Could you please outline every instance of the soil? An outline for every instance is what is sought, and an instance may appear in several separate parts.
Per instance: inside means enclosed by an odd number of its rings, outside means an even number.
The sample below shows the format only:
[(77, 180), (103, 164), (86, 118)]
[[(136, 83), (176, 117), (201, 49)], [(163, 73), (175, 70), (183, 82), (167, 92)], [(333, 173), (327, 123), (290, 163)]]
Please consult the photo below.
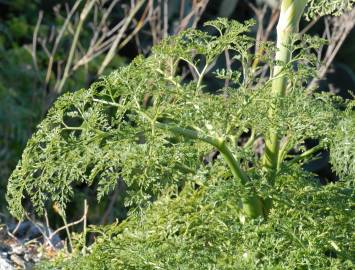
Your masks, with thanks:
[(41, 260), (50, 258), (56, 255), (59, 249), (63, 248), (63, 241), (55, 234), (49, 241), (48, 237), (44, 236), (44, 232), (50, 232), (50, 230), (40, 223), (36, 224), (29, 221), (26, 221), (19, 224), (9, 224), (0, 226), (0, 270), (7, 270), (24, 269), (28, 270), (33, 269), (34, 265)]

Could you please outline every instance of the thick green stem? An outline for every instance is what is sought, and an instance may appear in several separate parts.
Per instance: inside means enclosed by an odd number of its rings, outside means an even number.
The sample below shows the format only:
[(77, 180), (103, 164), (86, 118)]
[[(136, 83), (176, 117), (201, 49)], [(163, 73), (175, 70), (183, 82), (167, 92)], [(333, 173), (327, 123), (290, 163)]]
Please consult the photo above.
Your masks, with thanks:
[[(196, 140), (201, 140), (205, 142), (210, 144), (218, 149), (222, 155), (230, 169), (235, 179), (239, 179), (244, 186), (249, 180), (249, 179), (246, 173), (241, 169), (240, 164), (228, 147), (225, 140), (221, 138), (217, 138), (203, 134), (198, 131), (186, 128), (183, 128), (172, 124), (168, 124), (155, 121), (149, 116), (140, 110), (139, 112), (142, 116), (149, 121), (156, 127), (162, 129), (167, 130), (172, 133)], [(244, 214), (249, 217), (252, 218), (262, 217), (267, 218), (269, 211), (272, 206), (272, 202), (270, 198), (264, 199), (255, 193), (248, 196), (241, 198), (241, 209)], [(99, 102), (101, 103), (118, 107), (120, 105), (115, 103), (94, 99), (95, 102)], [(190, 173), (193, 173), (194, 171), (187, 167), (181, 164), (176, 164), (179, 169), (185, 170)]]
[(216, 138), (206, 135), (202, 134), (197, 131), (189, 129), (183, 128), (173, 125), (155, 122), (155, 126), (159, 128), (165, 129), (175, 134), (181, 135), (192, 139), (196, 139), (201, 140), (210, 144), (217, 148), (220, 152), (230, 168), (232, 173), (235, 178), (240, 180), (242, 184), (246, 184), (248, 180), (246, 173), (241, 169), (239, 163), (230, 150), (227, 146), (224, 140), (220, 138)]
[[(231, 170), (234, 178), (239, 179), (244, 186), (247, 183), (249, 179), (245, 172), (241, 169), (238, 160), (234, 156), (226, 144), (225, 140), (220, 138), (216, 138), (202, 134), (197, 131), (189, 129), (183, 128), (173, 125), (156, 122), (155, 125), (159, 128), (165, 129), (175, 134), (181, 135), (193, 139), (198, 139), (208, 143), (212, 145), (218, 149)], [(272, 202), (270, 198), (265, 200), (256, 194), (254, 194), (249, 196), (241, 198), (241, 207), (242, 211), (246, 216), (250, 218), (254, 218), (261, 217), (266, 218), (272, 206)]]
[[(305, 0), (282, 0), (279, 21), (277, 27), (277, 52), (275, 58), (275, 60), (280, 62), (281, 64), (275, 66), (273, 71), (272, 94), (275, 99), (274, 107), (270, 108), (269, 115), (270, 119), (275, 119), (278, 113), (279, 108), (282, 107), (282, 99), (286, 94), (287, 82), (287, 78), (284, 72), (284, 67), (291, 59), (291, 53), (287, 46), (291, 41), (292, 34), (297, 33), (299, 22), (307, 1)], [(279, 166), (278, 161), (280, 146), (280, 141), (282, 134), (279, 133), (276, 127), (270, 127), (269, 131), (266, 138), (266, 146), (264, 158), (264, 166), (270, 170), (274, 174)], [(273, 182), (274, 178), (270, 181)]]
[(231, 170), (234, 177), (240, 179), (242, 184), (246, 184), (248, 180), (248, 178), (244, 171), (240, 168), (240, 164), (239, 163), (234, 157), (232, 153), (228, 147), (227, 146), (224, 140), (220, 140), (218, 146), (215, 147), (219, 150), (226, 161)]
[(314, 147), (293, 158), (293, 159), (288, 162), (289, 165), (293, 164), (302, 160), (314, 154), (323, 149), (324, 149), (324, 145), (323, 144), (319, 144)]

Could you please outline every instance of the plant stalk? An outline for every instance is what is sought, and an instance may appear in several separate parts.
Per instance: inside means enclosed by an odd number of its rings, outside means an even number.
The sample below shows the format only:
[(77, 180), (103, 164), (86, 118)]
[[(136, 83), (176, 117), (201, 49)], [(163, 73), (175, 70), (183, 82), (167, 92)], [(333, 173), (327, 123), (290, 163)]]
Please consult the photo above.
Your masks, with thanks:
[(295, 157), (287, 163), (290, 165), (298, 162), (301, 161), (306, 158), (324, 149), (325, 146), (323, 144), (319, 144), (315, 146), (314, 147), (309, 149), (301, 154)]
[[(275, 119), (278, 113), (279, 108), (282, 107), (282, 100), (286, 95), (287, 84), (288, 82), (285, 73), (284, 65), (288, 64), (292, 57), (291, 52), (287, 46), (290, 44), (292, 35), (298, 32), (299, 22), (305, 7), (307, 0), (282, 0), (279, 21), (277, 27), (277, 50), (275, 58), (281, 64), (275, 65), (273, 72), (272, 95), (275, 99), (274, 106), (269, 111), (269, 115), (270, 119)], [(265, 167), (272, 172), (273, 178), (279, 166), (278, 162), (280, 149), (280, 140), (282, 136), (275, 127), (270, 127), (269, 131), (266, 137), (266, 143), (264, 158), (263, 162)], [(270, 181), (273, 182), (274, 178)]]
[(212, 145), (218, 149), (227, 163), (232, 173), (235, 178), (240, 180), (243, 185), (247, 183), (248, 177), (244, 171), (240, 167), (239, 163), (230, 150), (226, 144), (224, 139), (211, 137), (211, 136), (201, 134), (197, 131), (189, 129), (183, 128), (173, 125), (156, 122), (153, 124), (159, 128), (167, 130), (175, 134), (181, 135), (193, 139), (198, 139), (208, 143)]

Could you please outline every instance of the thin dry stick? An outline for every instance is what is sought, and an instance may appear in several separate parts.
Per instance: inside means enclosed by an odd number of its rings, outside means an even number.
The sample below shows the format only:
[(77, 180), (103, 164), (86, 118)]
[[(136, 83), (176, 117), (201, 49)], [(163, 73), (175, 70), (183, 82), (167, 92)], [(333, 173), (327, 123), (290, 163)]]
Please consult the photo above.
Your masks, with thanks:
[(49, 237), (50, 230), (49, 232), (50, 226), (48, 216), (47, 210), (45, 209), (44, 211), (44, 215), (46, 224), (46, 229), (47, 227), (46, 235), (47, 233)]
[(201, 15), (205, 9), (208, 3), (208, 0), (207, 0), (196, 3), (196, 1), (193, 5), (193, 7), (190, 13), (188, 14), (181, 20), (176, 32), (177, 33), (181, 32), (182, 30), (186, 29), (191, 19), (196, 14), (194, 22), (192, 24), (192, 28), (195, 28), (199, 20)]
[(265, 30), (263, 27), (263, 22), (265, 14), (267, 10), (267, 6), (265, 5), (263, 9), (261, 10), (251, 4), (249, 4), (250, 8), (254, 11), (258, 19), (258, 32), (256, 46), (255, 52), (255, 56), (256, 56), (252, 64), (252, 72), (256, 77), (256, 70), (257, 66), (259, 63), (260, 57), (263, 53), (263, 49), (261, 48), (260, 47), (260, 43), (263, 42), (267, 41), (272, 29), (276, 23), (279, 16), (279, 10), (272, 10), (272, 14), (270, 18), (267, 26)]
[(154, 4), (153, 0), (150, 0), (149, 5), (149, 16), (148, 14), (152, 39), (152, 43), (155, 44), (158, 42), (158, 35), (156, 29), (157, 31), (157, 25), (159, 25), (155, 23), (156, 17), (159, 17), (155, 15), (156, 11), (154, 9)]
[(68, 224), (67, 225), (66, 215), (63, 208), (60, 208), (58, 212), (57, 210), (58, 213), (61, 217), (63, 221), (66, 232), (68, 238), (68, 242), (70, 247), (70, 251), (74, 250), (73, 249), (73, 246)]
[(185, 0), (181, 0), (180, 3), (179, 18), (179, 20), (180, 22), (183, 18), (185, 5)]
[(68, 58), (64, 71), (62, 78), (59, 83), (58, 87), (56, 87), (55, 91), (57, 94), (61, 93), (64, 86), (67, 80), (72, 63), (74, 56), (75, 50), (77, 46), (79, 38), (80, 33), (84, 22), (86, 18), (95, 4), (96, 0), (92, 0), (86, 4), (80, 16), (79, 22), (76, 29), (74, 36), (73, 42), (70, 49)]
[(113, 27), (105, 33), (105, 37), (108, 37), (114, 34), (115, 33), (121, 28), (125, 21), (123, 20), (120, 21)]
[(169, 1), (165, 0), (163, 2), (163, 10), (164, 8), (163, 12), (164, 16), (163, 23), (163, 38), (166, 38), (168, 35), (168, 2)]
[(86, 242), (87, 226), (87, 216), (88, 208), (87, 201), (85, 198), (84, 203), (84, 211), (83, 218), (84, 216), (83, 225), (83, 246), (82, 251), (85, 256), (86, 252)]
[(88, 210), (88, 206), (86, 204), (86, 209), (85, 207), (83, 215), (79, 220), (69, 223), (68, 223), (65, 225), (59, 228), (50, 234), (50, 238), (54, 236), (54, 235), (59, 233), (61, 231), (67, 228), (65, 227), (69, 227), (68, 228), (78, 224), (82, 222), (83, 222), (84, 218), (85, 220), (87, 215)]
[(117, 35), (110, 49), (102, 63), (98, 71), (98, 75), (101, 75), (104, 70), (110, 62), (111, 62), (115, 55), (116, 50), (121, 39), (124, 33), (128, 27), (136, 13), (138, 12), (141, 7), (145, 2), (145, 0), (140, 0), (130, 12), (127, 18), (126, 19), (124, 24)]
[(279, 9), (273, 9), (272, 12), (272, 14), (264, 35), (263, 37), (263, 41), (267, 41), (269, 36), (271, 32), (274, 28), (274, 26), (278, 20), (280, 11)]
[(112, 10), (119, 0), (113, 0), (110, 5), (106, 10), (103, 15), (98, 26), (96, 27), (94, 27), (94, 34), (90, 42), (90, 48), (89, 50), (94, 47), (98, 38), (100, 31), (104, 32), (104, 27), (109, 15), (111, 14)]
[(45, 82), (45, 89), (46, 89), (49, 82), (51, 76), (54, 59), (54, 57), (58, 48), (59, 44), (66, 29), (73, 15), (77, 9), (82, 0), (79, 0), (75, 2), (71, 10), (65, 20), (64, 23), (59, 32), (56, 39), (51, 52), (49, 55), (49, 60), (48, 64), (46, 77)]
[(147, 17), (149, 10), (149, 6), (147, 5), (140, 20), (138, 22), (134, 30), (122, 41), (118, 47), (118, 50), (122, 48), (137, 34), (148, 21), (148, 17)]
[(25, 212), (25, 215), (28, 220), (39, 230), (45, 239), (48, 244), (53, 248), (54, 248), (54, 247), (51, 241), (51, 237), (48, 237), (47, 235), (37, 223)]
[(44, 52), (48, 58), (50, 57), (50, 53), (46, 45), (46, 41), (45, 39), (41, 39), (39, 38), (38, 40), (40, 45), (41, 45), (42, 48)]
[(197, 27), (197, 23), (198, 23), (201, 17), (201, 16), (206, 8), (209, 1), (210, 0), (201, 0), (199, 3), (198, 1), (196, 14), (194, 20), (192, 24), (192, 28), (196, 28)]
[[(37, 62), (37, 54), (38, 34), (39, 30), (43, 17), (43, 11), (40, 11), (39, 14), (37, 21), (32, 39), (32, 48), (31, 53), (33, 65), (36, 72), (37, 80), (34, 80), (33, 83), (33, 89), (36, 89), (37, 83), (37, 82), (41, 80), (41, 78)], [(32, 95), (31, 101), (33, 105), (36, 102), (35, 97), (35, 95)], [(30, 121), (31, 125), (29, 126), (32, 126), (32, 119), (33, 121), (32, 117)]]
[[(225, 54), (226, 68), (228, 73), (232, 72), (231, 71), (231, 62), (230, 55), (228, 49), (225, 50)], [(226, 88), (230, 85), (229, 84), (230, 79), (228, 77), (225, 81), (224, 87)]]
[[(81, 66), (87, 63), (98, 56), (105, 52), (106, 50), (112, 46), (112, 42), (116, 39), (115, 35), (101, 44), (102, 40), (101, 38), (95, 45), (91, 46), (87, 54), (78, 61), (77, 62), (73, 68), (74, 72), (76, 70)], [(138, 22), (135, 28), (123, 41), (119, 43), (117, 50), (119, 50), (125, 46), (142, 28), (146, 23), (148, 21), (147, 19), (147, 15), (149, 10), (149, 6), (147, 5), (146, 9), (145, 9), (141, 18)], [(124, 21), (122, 21), (117, 25), (122, 25)]]
[(162, 28), (163, 24), (161, 20), (163, 15), (163, 10), (162, 12), (161, 4), (162, 0), (158, 0), (158, 6), (155, 13), (156, 15), (156, 24), (158, 35), (158, 41), (159, 43), (163, 36), (162, 33)]
[(300, 35), (302, 35), (306, 33), (319, 21), (320, 17), (318, 17), (314, 19), (303, 28), (301, 32), (300, 30)]
[[(59, 233), (60, 231), (65, 230), (66, 230), (68, 234), (69, 230), (69, 227), (71, 227), (80, 223), (86, 220), (87, 218), (88, 206), (85, 199), (84, 204), (84, 211), (83, 215), (79, 220), (69, 223), (68, 224), (62, 214), (58, 212), (63, 219), (64, 219), (64, 223), (65, 225), (59, 228), (53, 232), (49, 235), (49, 239), (50, 239), (55, 235)], [(71, 242), (70, 235), (69, 236), (69, 240), (71, 244)]]
[(256, 41), (255, 48), (255, 54), (257, 54), (259, 53), (259, 49), (260, 43), (263, 39), (264, 35), (264, 29), (263, 24), (264, 18), (267, 10), (267, 6), (265, 3), (262, 8), (257, 7), (253, 4), (252, 3), (248, 3), (248, 6), (252, 9), (255, 14), (256, 15), (258, 24), (257, 27)]
[(37, 45), (38, 33), (41, 22), (43, 18), (43, 12), (42, 9), (39, 13), (38, 19), (36, 24), (32, 40), (32, 54), (31, 52), (34, 67), (36, 71), (37, 75), (38, 77), (39, 75), (39, 71), (37, 61), (36, 50), (37, 52)]
[[(114, 33), (118, 29), (122, 26), (123, 21), (121, 21), (115, 26), (110, 30), (106, 29), (106, 22), (114, 7), (120, 0), (113, 0), (110, 5), (105, 11), (102, 16), (101, 20), (98, 26), (93, 27), (94, 32), (93, 36), (90, 41), (90, 44), (88, 50), (81, 58), (81, 59), (77, 61), (72, 69), (74, 71), (78, 69), (81, 66), (86, 64), (99, 55), (109, 47), (113, 41), (115, 37), (114, 36), (105, 41), (105, 39)], [(102, 33), (100, 37), (98, 36)]]
[(22, 221), (19, 221), (15, 228), (12, 232), (12, 234), (16, 234), (17, 231), (22, 223)]
[(316, 77), (311, 81), (307, 87), (307, 90), (311, 91), (317, 84), (326, 74), (330, 66), (339, 50), (347, 37), (353, 28), (355, 24), (355, 8), (349, 12), (344, 14), (340, 17), (332, 18), (333, 26), (332, 33), (330, 33), (330, 28), (331, 27), (327, 26), (325, 32), (328, 37), (328, 40), (330, 40), (325, 56), (323, 59), (323, 65), (318, 69), (318, 73)]

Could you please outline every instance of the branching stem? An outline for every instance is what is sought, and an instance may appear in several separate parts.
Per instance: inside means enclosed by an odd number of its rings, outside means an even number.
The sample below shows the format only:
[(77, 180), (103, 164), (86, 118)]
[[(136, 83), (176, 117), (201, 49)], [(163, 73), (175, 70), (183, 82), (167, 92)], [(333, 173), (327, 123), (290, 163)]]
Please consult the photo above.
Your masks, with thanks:
[(301, 154), (295, 157), (290, 161), (287, 163), (290, 165), (300, 161), (310, 156), (323, 149), (325, 145), (319, 144), (315, 146), (314, 147), (309, 149)]
[[(231, 170), (234, 177), (240, 180), (242, 184), (246, 184), (248, 181), (248, 177), (246, 173), (242, 170), (238, 161), (230, 150), (226, 144), (225, 139), (217, 138), (207, 135), (195, 130), (180, 127), (175, 125), (158, 122), (154, 120), (142, 111), (138, 111), (142, 116), (154, 124), (154, 126), (163, 129), (167, 130), (175, 134), (181, 135), (191, 139), (200, 140), (210, 144), (215, 147), (219, 150), (226, 161), (228, 165)], [(119, 106), (119, 104), (114, 103), (101, 100), (93, 98), (93, 101), (113, 106)]]
[(248, 181), (248, 177), (244, 171), (240, 167), (239, 163), (230, 150), (226, 144), (225, 140), (221, 138), (215, 138), (201, 133), (197, 131), (185, 128), (179, 127), (174, 125), (161, 123), (159, 122), (155, 122), (155, 125), (159, 128), (167, 130), (175, 134), (181, 135), (192, 139), (196, 139), (201, 140), (212, 145), (218, 149), (226, 161), (228, 165), (231, 170), (234, 177), (240, 180), (242, 184), (246, 184)]
[(254, 129), (252, 129), (251, 132), (251, 134), (248, 140), (243, 147), (243, 148), (247, 148), (251, 146), (254, 142), (256, 137), (256, 134)]

